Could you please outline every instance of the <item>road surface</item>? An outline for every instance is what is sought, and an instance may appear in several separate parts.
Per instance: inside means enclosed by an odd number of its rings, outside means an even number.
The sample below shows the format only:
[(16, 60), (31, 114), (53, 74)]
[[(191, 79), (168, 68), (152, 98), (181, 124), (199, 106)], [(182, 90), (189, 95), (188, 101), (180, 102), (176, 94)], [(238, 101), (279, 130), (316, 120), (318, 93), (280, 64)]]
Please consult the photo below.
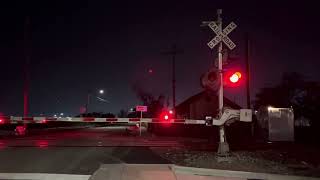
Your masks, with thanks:
[[(89, 176), (85, 175), (91, 175), (104, 165), (112, 163), (111, 167), (116, 167), (112, 164), (124, 165), (145, 164), (173, 164), (168, 159), (173, 161), (174, 157), (163, 159), (158, 153), (154, 153), (160, 149), (165, 150), (174, 147), (178, 151), (193, 149), (191, 150), (209, 148), (211, 153), (213, 147), (208, 146), (208, 141), (204, 139), (153, 136), (143, 131), (141, 138), (135, 134), (130, 134), (126, 132), (124, 127), (111, 127), (63, 128), (54, 129), (30, 130), (27, 136), (23, 137), (17, 137), (12, 135), (12, 133), (0, 133), (0, 179), (28, 179), (27, 176), (33, 179), (44, 179), (42, 174), (33, 174), (36, 173), (44, 173), (47, 179), (56, 179), (62, 176), (66, 179), (82, 179), (87, 180)], [(234, 174), (227, 174), (231, 171), (223, 171), (222, 174), (228, 177), (220, 177), (204, 175), (199, 177), (194, 176), (190, 177), (182, 174), (178, 176), (176, 174), (175, 178), (186, 179), (231, 180), (240, 179), (266, 179), (264, 178), (233, 178)], [(269, 174), (263, 175), (257, 175), (249, 173), (251, 177), (262, 177), (269, 176)], [(62, 174), (72, 174), (77, 176), (64, 175)], [(152, 170), (152, 173), (158, 173), (158, 171)], [(218, 170), (207, 170), (210, 172)], [(31, 174), (20, 174), (22, 173), (33, 173)], [(145, 173), (150, 176), (150, 172)], [(280, 177), (279, 179), (289, 179)], [(109, 170), (103, 177), (110, 172)], [(148, 165), (145, 167), (152, 167)], [(80, 177), (77, 175), (84, 175)], [(138, 173), (140, 175), (144, 173)]]
[(36, 130), (30, 130), (29, 134), (24, 137), (6, 136), (2, 136), (0, 140), (0, 173), (53, 173), (76, 174), (92, 174), (102, 164), (124, 163), (135, 164), (166, 164), (171, 163), (153, 152), (151, 149), (155, 147), (160, 148), (175, 147), (179, 148), (200, 147), (208, 142), (204, 140), (185, 138), (155, 137), (143, 131), (143, 137), (128, 134), (123, 127), (92, 127), (90, 128), (66, 129)]

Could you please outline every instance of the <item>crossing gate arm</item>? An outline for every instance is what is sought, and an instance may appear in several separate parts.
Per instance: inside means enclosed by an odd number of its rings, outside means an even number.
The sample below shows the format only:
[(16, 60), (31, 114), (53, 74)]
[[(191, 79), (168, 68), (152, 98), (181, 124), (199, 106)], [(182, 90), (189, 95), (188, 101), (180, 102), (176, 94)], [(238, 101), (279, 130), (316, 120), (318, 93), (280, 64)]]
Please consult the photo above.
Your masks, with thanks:
[(207, 122), (204, 120), (195, 120), (187, 119), (184, 124), (204, 124)]
[[(53, 122), (82, 122), (93, 123), (91, 122), (98, 123), (122, 123), (135, 124), (140, 122), (147, 123), (165, 123), (188, 124), (206, 124), (206, 120), (183, 119), (170, 119), (167, 121), (162, 120), (158, 118), (106, 118), (84, 117), (15, 117), (11, 116), (9, 120), (4, 122), (13, 124), (18, 123), (44, 123), (52, 121)], [(212, 119), (212, 125), (219, 126), (224, 125), (227, 121), (235, 119), (244, 122), (252, 122), (252, 110), (248, 109), (242, 109), (238, 110), (230, 109), (225, 109), (220, 119)]]

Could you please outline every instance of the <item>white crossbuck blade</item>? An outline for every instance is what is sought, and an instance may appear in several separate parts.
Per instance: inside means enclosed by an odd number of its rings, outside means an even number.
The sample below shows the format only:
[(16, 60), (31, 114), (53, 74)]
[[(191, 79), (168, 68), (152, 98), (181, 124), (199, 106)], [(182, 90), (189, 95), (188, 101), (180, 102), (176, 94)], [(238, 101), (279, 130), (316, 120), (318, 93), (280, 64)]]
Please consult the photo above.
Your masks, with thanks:
[(237, 27), (237, 25), (236, 24), (232, 22), (221, 32), (219, 27), (215, 22), (211, 22), (207, 25), (216, 33), (216, 36), (207, 44), (212, 50), (219, 42), (223, 41), (230, 50), (234, 49), (236, 46), (232, 41), (227, 35)]

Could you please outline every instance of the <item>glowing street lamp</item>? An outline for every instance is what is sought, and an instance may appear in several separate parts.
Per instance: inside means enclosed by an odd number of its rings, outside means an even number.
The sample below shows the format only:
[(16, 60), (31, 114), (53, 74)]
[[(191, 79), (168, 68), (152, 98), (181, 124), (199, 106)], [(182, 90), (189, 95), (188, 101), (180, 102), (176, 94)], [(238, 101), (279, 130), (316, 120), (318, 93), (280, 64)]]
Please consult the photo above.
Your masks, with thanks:
[[(89, 108), (90, 101), (92, 93), (89, 89), (87, 96), (87, 101), (85, 111), (85, 113), (88, 113), (90, 111), (88, 110)], [(98, 93), (102, 95), (103, 93), (104, 95), (104, 91), (105, 90), (102, 89), (98, 90)], [(97, 97), (99, 99), (103, 99), (98, 97)]]

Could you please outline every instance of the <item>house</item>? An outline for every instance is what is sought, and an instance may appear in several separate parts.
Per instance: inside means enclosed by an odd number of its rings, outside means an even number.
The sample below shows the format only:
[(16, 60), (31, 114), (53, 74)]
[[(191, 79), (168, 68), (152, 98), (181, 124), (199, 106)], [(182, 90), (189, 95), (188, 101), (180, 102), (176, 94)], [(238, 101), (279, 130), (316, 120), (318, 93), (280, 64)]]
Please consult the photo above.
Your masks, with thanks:
[[(211, 116), (215, 117), (218, 113), (218, 97), (217, 95), (210, 92), (204, 91), (202, 91), (202, 92), (190, 97), (183, 102), (176, 106), (175, 111), (176, 109), (177, 118), (196, 119), (205, 119), (206, 116)], [(235, 109), (240, 109), (241, 107), (230, 100), (224, 97), (224, 107), (229, 107)]]

